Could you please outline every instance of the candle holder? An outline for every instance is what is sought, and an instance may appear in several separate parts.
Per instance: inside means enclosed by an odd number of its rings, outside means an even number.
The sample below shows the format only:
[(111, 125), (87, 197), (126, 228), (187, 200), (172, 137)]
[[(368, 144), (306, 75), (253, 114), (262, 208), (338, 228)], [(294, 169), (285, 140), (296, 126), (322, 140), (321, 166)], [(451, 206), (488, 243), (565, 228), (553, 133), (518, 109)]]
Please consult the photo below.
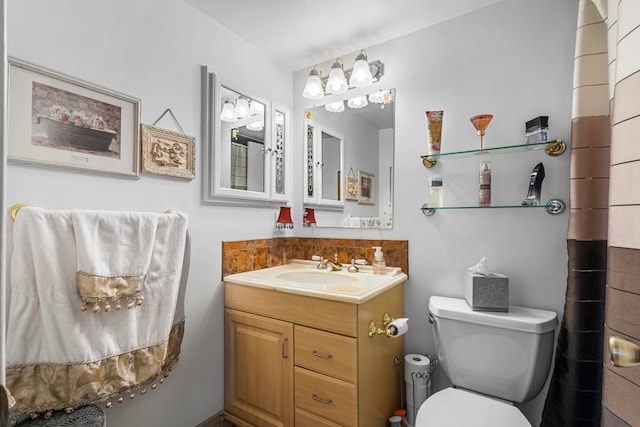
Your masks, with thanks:
[(470, 120), (473, 125), (476, 129), (480, 138), (480, 149), (483, 150), (483, 138), (486, 129), (490, 123), (493, 118), (493, 115), (487, 114), (478, 115), (471, 118)]

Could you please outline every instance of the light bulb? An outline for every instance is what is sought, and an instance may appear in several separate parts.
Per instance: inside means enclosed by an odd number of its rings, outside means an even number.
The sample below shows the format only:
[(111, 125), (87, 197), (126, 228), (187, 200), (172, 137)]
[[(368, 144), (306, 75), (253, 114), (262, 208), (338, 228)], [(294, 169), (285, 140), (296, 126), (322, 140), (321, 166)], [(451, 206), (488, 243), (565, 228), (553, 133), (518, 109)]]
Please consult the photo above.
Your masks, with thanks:
[(235, 108), (233, 104), (230, 100), (225, 100), (225, 101), (224, 105), (220, 114), (220, 119), (225, 122), (233, 122), (237, 121), (237, 117), (235, 114)]
[(316, 100), (324, 98), (324, 93), (322, 85), (320, 69), (316, 66), (310, 71), (305, 87), (303, 91), (303, 97)]
[(369, 104), (368, 103), (366, 96), (357, 96), (359, 97), (350, 98), (347, 103), (350, 108), (356, 109), (365, 107)]
[(373, 83), (373, 79), (369, 65), (367, 61), (367, 56), (365, 51), (361, 50), (360, 54), (357, 55), (355, 64), (354, 65), (349, 82), (350, 87), (360, 88), (369, 86)]
[(328, 93), (333, 94), (338, 94), (347, 92), (348, 87), (343, 68), (341, 59), (338, 57), (332, 66), (328, 80), (326, 89)]
[(344, 111), (345, 107), (344, 105), (344, 101), (338, 101), (336, 102), (330, 103), (325, 105), (325, 110), (329, 111), (330, 112), (340, 112)]
[(255, 121), (247, 124), (246, 127), (248, 130), (255, 131), (260, 131), (264, 129), (264, 120), (257, 120)]
[(247, 99), (240, 97), (237, 101), (235, 109), (236, 116), (239, 118), (243, 118), (247, 116), (249, 112), (249, 104), (247, 100)]
[(249, 112), (250, 117), (251, 116), (258, 115), (262, 115), (264, 112), (264, 105), (254, 100), (255, 101), (251, 101)]
[(392, 91), (386, 90), (382, 90), (384, 91), (379, 91), (372, 93), (368, 96), (369, 101), (373, 103), (383, 104), (387, 104), (390, 103), (393, 99), (393, 95)]

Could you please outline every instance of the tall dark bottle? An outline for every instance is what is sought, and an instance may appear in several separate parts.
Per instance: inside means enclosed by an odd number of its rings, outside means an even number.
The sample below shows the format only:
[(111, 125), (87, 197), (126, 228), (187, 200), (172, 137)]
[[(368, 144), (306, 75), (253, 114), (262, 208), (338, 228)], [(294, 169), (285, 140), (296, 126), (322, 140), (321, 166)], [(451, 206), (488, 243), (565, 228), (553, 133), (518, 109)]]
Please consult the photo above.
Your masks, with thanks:
[(545, 170), (543, 165), (540, 161), (533, 169), (531, 173), (530, 178), (527, 197), (523, 200), (522, 205), (539, 205), (541, 198), (541, 188), (542, 182), (545, 176)]

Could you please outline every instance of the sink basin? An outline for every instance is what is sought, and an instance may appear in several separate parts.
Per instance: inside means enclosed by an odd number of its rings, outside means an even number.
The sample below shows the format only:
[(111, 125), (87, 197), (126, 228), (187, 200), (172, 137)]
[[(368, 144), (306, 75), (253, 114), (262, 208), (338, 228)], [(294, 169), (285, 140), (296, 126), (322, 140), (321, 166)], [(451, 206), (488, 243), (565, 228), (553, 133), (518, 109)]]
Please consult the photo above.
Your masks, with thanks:
[(294, 282), (299, 284), (314, 285), (340, 285), (353, 284), (359, 281), (357, 277), (342, 275), (344, 274), (336, 274), (332, 272), (312, 271), (288, 271), (276, 275), (277, 279)]
[(340, 271), (319, 270), (315, 261), (294, 260), (289, 264), (256, 270), (224, 276), (225, 282), (258, 287), (340, 301), (356, 303), (361, 303), (406, 280), (407, 276), (398, 267), (387, 267), (387, 273), (383, 275), (374, 275), (371, 266), (360, 266), (360, 271), (356, 273), (350, 273), (346, 271), (346, 267)]

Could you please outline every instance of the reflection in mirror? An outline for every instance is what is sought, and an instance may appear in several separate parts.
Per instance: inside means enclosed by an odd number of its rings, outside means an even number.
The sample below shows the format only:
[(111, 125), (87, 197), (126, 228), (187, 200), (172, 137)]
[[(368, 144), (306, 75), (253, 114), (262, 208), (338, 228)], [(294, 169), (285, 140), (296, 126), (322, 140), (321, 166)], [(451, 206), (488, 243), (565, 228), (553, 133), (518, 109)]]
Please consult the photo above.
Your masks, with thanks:
[[(332, 112), (323, 105), (313, 107), (305, 111), (306, 122), (305, 127), (305, 157), (306, 183), (304, 204), (317, 206), (316, 218), (318, 227), (392, 228), (393, 196), (394, 152), (395, 90), (376, 90), (370, 93), (359, 92), (357, 97), (347, 100), (344, 111)], [(343, 146), (342, 175), (336, 173), (337, 169), (329, 169), (328, 160), (335, 155), (335, 141), (341, 141)], [(366, 171), (375, 194), (357, 194), (359, 171)], [(327, 206), (320, 201), (318, 195), (321, 187), (321, 199), (340, 200), (341, 212), (336, 212), (326, 211)], [(318, 153), (313, 153), (313, 136), (322, 140), (321, 147), (315, 147), (322, 153), (322, 168), (314, 167), (313, 159), (318, 157)]]
[(220, 114), (220, 126), (221, 140), (220, 152), (222, 160), (221, 164), (220, 185), (224, 188), (261, 192), (265, 192), (265, 161), (264, 157), (265, 147), (265, 105), (257, 100), (244, 96), (222, 85), (220, 92), (222, 107)]
[(322, 199), (327, 200), (333, 200), (337, 201), (341, 200), (340, 194), (341, 158), (341, 146), (342, 140), (335, 136), (323, 130), (321, 135), (322, 161)]
[(344, 137), (337, 131), (315, 122), (312, 118), (307, 118), (306, 123), (306, 144), (305, 167), (306, 172), (305, 179), (305, 188), (304, 203), (314, 205), (328, 209), (342, 209), (345, 203), (341, 196), (343, 160), (344, 144)]

